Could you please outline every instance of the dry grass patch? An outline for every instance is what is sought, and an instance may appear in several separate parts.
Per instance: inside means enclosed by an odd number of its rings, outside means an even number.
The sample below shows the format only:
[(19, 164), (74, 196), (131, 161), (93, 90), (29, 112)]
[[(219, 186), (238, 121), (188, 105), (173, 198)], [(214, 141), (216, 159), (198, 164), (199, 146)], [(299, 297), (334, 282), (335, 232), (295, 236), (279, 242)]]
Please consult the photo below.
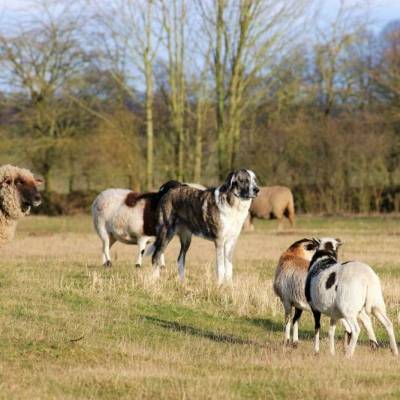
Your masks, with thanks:
[[(333, 358), (328, 355), (327, 343), (323, 340), (321, 356), (312, 355), (312, 320), (308, 314), (303, 318), (300, 329), (301, 342), (298, 349), (282, 349), (283, 315), (281, 305), (273, 294), (271, 281), (279, 254), (294, 241), (305, 236), (338, 236), (345, 241), (343, 259), (359, 258), (373, 265), (381, 277), (388, 307), (399, 338), (400, 308), (400, 266), (398, 244), (400, 230), (394, 222), (377, 218), (354, 220), (344, 219), (300, 218), (297, 230), (276, 232), (272, 223), (259, 223), (257, 232), (243, 235), (238, 243), (234, 266), (235, 280), (233, 287), (218, 288), (215, 283), (213, 244), (195, 238), (187, 258), (187, 280), (184, 285), (178, 282), (175, 263), (179, 245), (174, 241), (166, 254), (168, 267), (159, 281), (152, 280), (149, 262), (140, 270), (134, 268), (136, 248), (117, 244), (112, 252), (115, 262), (112, 270), (104, 270), (100, 265), (100, 241), (93, 232), (89, 218), (36, 218), (24, 220), (17, 240), (3, 249), (0, 264), (0, 350), (3, 358), (0, 367), (0, 398), (53, 399), (127, 399), (136, 398), (193, 399), (290, 398), (363, 399), (373, 397), (396, 398), (400, 395), (399, 374), (399, 361), (390, 355), (385, 334), (381, 328), (377, 328), (378, 340), (386, 347), (372, 354), (364, 333), (354, 359), (350, 361), (344, 359), (338, 342), (339, 354)], [(326, 334), (327, 323), (324, 319), (323, 329)], [(338, 341), (343, 337), (339, 331)]]

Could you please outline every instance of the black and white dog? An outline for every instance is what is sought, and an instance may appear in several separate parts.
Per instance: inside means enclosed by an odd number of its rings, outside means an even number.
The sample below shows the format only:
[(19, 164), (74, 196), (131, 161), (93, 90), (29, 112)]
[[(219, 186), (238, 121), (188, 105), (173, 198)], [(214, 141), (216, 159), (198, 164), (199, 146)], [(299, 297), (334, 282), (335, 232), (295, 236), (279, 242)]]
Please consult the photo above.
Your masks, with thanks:
[(253, 171), (242, 169), (231, 172), (221, 186), (211, 189), (201, 190), (185, 185), (170, 190), (161, 200), (158, 207), (158, 218), (157, 237), (154, 245), (153, 264), (155, 276), (159, 276), (160, 257), (175, 234), (179, 235), (181, 246), (178, 262), (179, 276), (184, 280), (185, 257), (191, 242), (192, 234), (214, 241), (216, 248), (218, 284), (222, 284), (224, 281), (231, 282), (232, 278), (232, 259), (235, 245), (249, 211), (251, 200), (257, 196), (259, 189), (256, 183), (256, 177)]

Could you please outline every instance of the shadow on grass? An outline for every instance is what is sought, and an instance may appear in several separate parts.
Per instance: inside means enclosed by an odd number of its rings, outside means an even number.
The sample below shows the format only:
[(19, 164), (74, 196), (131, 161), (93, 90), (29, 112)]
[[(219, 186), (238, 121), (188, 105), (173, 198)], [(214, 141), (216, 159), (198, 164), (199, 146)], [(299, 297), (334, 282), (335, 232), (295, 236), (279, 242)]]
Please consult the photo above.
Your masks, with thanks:
[(142, 316), (143, 319), (149, 322), (157, 325), (163, 328), (176, 332), (180, 332), (194, 336), (199, 337), (205, 338), (213, 341), (218, 342), (233, 344), (246, 345), (252, 345), (261, 346), (261, 344), (255, 341), (247, 339), (243, 339), (239, 337), (231, 335), (221, 334), (184, 324), (174, 321), (170, 321), (157, 318), (149, 316)]
[[(276, 322), (268, 318), (246, 318), (246, 321), (252, 324), (263, 328), (268, 331), (276, 332), (284, 334), (284, 322)], [(309, 329), (305, 329), (300, 327), (299, 330), (299, 335), (300, 339), (309, 339), (313, 337), (314, 333), (314, 331)]]

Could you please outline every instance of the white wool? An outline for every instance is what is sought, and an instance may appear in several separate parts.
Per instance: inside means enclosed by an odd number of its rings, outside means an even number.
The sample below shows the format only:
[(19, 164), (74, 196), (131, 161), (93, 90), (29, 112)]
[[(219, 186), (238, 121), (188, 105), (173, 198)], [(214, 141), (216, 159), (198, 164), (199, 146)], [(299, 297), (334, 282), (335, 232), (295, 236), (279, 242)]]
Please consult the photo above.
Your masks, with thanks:
[(102, 241), (103, 247), (103, 263), (107, 266), (111, 266), (110, 249), (113, 244), (117, 241), (127, 244), (138, 244), (138, 255), (136, 261), (136, 266), (141, 266), (143, 257), (147, 243), (153, 241), (154, 237), (145, 235), (143, 231), (145, 199), (140, 200), (132, 207), (128, 207), (125, 203), (126, 196), (132, 191), (125, 189), (107, 189), (100, 193), (93, 202), (92, 209), (93, 222), (96, 231)]
[[(344, 263), (335, 262), (327, 264), (328, 257), (322, 257), (314, 262), (309, 271), (310, 287), (310, 304), (312, 309), (329, 316), (332, 320), (329, 332), (330, 344), (330, 351), (334, 355), (334, 337), (335, 327), (337, 319), (343, 319), (351, 335), (350, 342), (346, 352), (347, 357), (351, 357), (354, 353), (360, 331), (357, 319), (361, 319), (364, 324), (365, 317), (372, 313), (384, 326), (388, 333), (393, 354), (398, 355), (397, 346), (394, 335), (393, 326), (386, 314), (386, 310), (379, 278), (369, 265), (356, 261)], [(319, 351), (319, 330), (317, 328), (315, 338), (315, 351)]]

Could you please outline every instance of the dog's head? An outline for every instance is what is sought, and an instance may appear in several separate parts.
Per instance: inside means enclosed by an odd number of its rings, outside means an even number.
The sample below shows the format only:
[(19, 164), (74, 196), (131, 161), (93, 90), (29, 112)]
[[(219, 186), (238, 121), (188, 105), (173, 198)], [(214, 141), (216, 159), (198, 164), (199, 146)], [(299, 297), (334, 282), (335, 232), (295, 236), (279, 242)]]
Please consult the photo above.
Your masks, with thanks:
[(230, 191), (232, 193), (237, 197), (241, 199), (248, 199), (255, 198), (259, 191), (256, 181), (256, 177), (253, 171), (248, 170), (244, 169), (236, 170), (229, 173), (223, 186), (226, 191)]
[(3, 169), (4, 173), (0, 182), (0, 198), (3, 210), (11, 217), (15, 218), (28, 213), (31, 207), (36, 207), (40, 205), (42, 200), (37, 186), (44, 182), (42, 180), (34, 177), (32, 173), (28, 170), (6, 165)]

